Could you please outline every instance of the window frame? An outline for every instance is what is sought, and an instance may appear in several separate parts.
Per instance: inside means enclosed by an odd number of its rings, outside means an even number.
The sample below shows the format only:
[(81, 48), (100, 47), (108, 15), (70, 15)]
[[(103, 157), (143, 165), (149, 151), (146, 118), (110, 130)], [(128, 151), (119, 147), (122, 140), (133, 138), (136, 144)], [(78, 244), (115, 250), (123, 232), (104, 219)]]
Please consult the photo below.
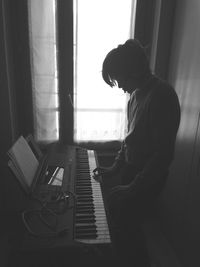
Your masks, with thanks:
[(57, 24), (57, 35), (58, 57), (58, 69), (59, 91), (59, 101), (60, 109), (59, 132), (60, 140), (59, 140), (61, 144), (74, 144), (73, 135), (73, 130), (74, 126), (73, 117), (73, 111), (74, 111), (72, 103), (73, 103), (73, 0), (57, 0), (57, 19), (56, 17)]

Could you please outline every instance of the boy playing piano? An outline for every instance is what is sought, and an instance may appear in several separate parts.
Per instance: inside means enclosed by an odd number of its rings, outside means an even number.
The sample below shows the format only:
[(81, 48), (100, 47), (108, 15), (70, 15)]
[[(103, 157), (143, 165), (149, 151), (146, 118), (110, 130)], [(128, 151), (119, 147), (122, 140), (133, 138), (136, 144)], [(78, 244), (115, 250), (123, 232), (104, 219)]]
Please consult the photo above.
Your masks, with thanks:
[(114, 183), (108, 198), (108, 204), (114, 231), (115, 242), (117, 253), (122, 263), (132, 266), (148, 266), (147, 255), (141, 229), (141, 225), (148, 216), (151, 216), (151, 210), (156, 199), (163, 188), (168, 174), (170, 165), (173, 160), (176, 137), (180, 121), (180, 107), (177, 95), (174, 89), (166, 82), (157, 77), (151, 72), (145, 51), (141, 44), (136, 39), (131, 39), (122, 44), (110, 51), (105, 58), (103, 65), (102, 75), (105, 82), (112, 87), (116, 85), (130, 95), (127, 107), (128, 130), (120, 150), (113, 165), (109, 168), (99, 167), (94, 170), (94, 178), (98, 180), (98, 176), (102, 176), (104, 182), (112, 176), (118, 182), (117, 176), (120, 177), (120, 183)]

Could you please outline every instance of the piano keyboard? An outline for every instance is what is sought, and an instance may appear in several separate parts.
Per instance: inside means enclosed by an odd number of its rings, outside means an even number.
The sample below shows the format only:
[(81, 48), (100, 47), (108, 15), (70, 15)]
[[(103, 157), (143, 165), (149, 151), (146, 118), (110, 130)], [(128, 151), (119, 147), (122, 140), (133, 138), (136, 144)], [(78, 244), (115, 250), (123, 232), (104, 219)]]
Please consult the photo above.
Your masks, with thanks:
[(83, 243), (92, 244), (111, 243), (110, 237), (104, 204), (101, 188), (100, 184), (92, 178), (93, 173), (93, 169), (97, 167), (96, 162), (94, 151), (90, 150), (81, 149), (77, 148), (77, 164), (76, 168), (77, 172), (76, 177), (75, 191), (77, 198), (76, 208), (75, 215), (75, 240)]

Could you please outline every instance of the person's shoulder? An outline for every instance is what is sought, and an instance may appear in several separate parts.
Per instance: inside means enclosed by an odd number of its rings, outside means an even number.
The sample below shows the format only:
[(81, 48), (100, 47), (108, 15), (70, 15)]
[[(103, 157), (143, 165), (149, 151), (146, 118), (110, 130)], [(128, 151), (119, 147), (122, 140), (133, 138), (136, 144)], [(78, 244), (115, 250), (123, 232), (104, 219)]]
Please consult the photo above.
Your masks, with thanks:
[(173, 97), (177, 98), (177, 96), (176, 92), (174, 88), (170, 83), (165, 80), (161, 79), (160, 77), (154, 76), (154, 90), (153, 90), (155, 95), (157, 95), (157, 97), (166, 98), (172, 98), (170, 97), (175, 98)]

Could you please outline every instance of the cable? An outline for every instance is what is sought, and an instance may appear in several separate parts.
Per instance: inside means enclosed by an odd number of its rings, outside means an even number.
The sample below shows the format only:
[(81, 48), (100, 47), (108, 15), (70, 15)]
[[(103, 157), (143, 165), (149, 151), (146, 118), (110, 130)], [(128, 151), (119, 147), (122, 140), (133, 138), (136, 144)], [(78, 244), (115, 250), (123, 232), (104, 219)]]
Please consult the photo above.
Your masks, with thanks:
[[(34, 236), (39, 237), (55, 237), (66, 233), (70, 229), (66, 228), (62, 228), (64, 229), (58, 231), (56, 230), (58, 223), (58, 214), (61, 214), (74, 207), (74, 204), (76, 200), (76, 196), (73, 192), (69, 191), (60, 191), (56, 196), (55, 200), (45, 201), (41, 200), (38, 196), (33, 195), (33, 199), (38, 201), (40, 203), (41, 207), (40, 209), (34, 209), (26, 210), (22, 212), (22, 219), (25, 226), (29, 233)], [(45, 225), (52, 231), (48, 233), (37, 233), (31, 229), (31, 227), (27, 220), (27, 216), (30, 215), (35, 214), (33, 213), (38, 213), (40, 221)], [(44, 218), (44, 213), (49, 214), (55, 217), (55, 225), (50, 224), (49, 221)], [(69, 206), (69, 199), (71, 195), (73, 200), (73, 205)], [(52, 209), (52, 204), (56, 206)], [(50, 207), (46, 206), (50, 204)], [(60, 208), (61, 203), (62, 207)]]
[(52, 229), (52, 228), (49, 224), (45, 222), (45, 223), (51, 230), (52, 231), (47, 233), (41, 232), (43, 233), (38, 233), (32, 230), (26, 218), (26, 215), (30, 213), (36, 212), (40, 212), (40, 210), (36, 209), (35, 210), (31, 210), (23, 211), (22, 214), (22, 219), (24, 224), (26, 228), (30, 234), (36, 237), (55, 237), (60, 235), (63, 234), (67, 233), (69, 229), (67, 227), (57, 231), (57, 230)]

